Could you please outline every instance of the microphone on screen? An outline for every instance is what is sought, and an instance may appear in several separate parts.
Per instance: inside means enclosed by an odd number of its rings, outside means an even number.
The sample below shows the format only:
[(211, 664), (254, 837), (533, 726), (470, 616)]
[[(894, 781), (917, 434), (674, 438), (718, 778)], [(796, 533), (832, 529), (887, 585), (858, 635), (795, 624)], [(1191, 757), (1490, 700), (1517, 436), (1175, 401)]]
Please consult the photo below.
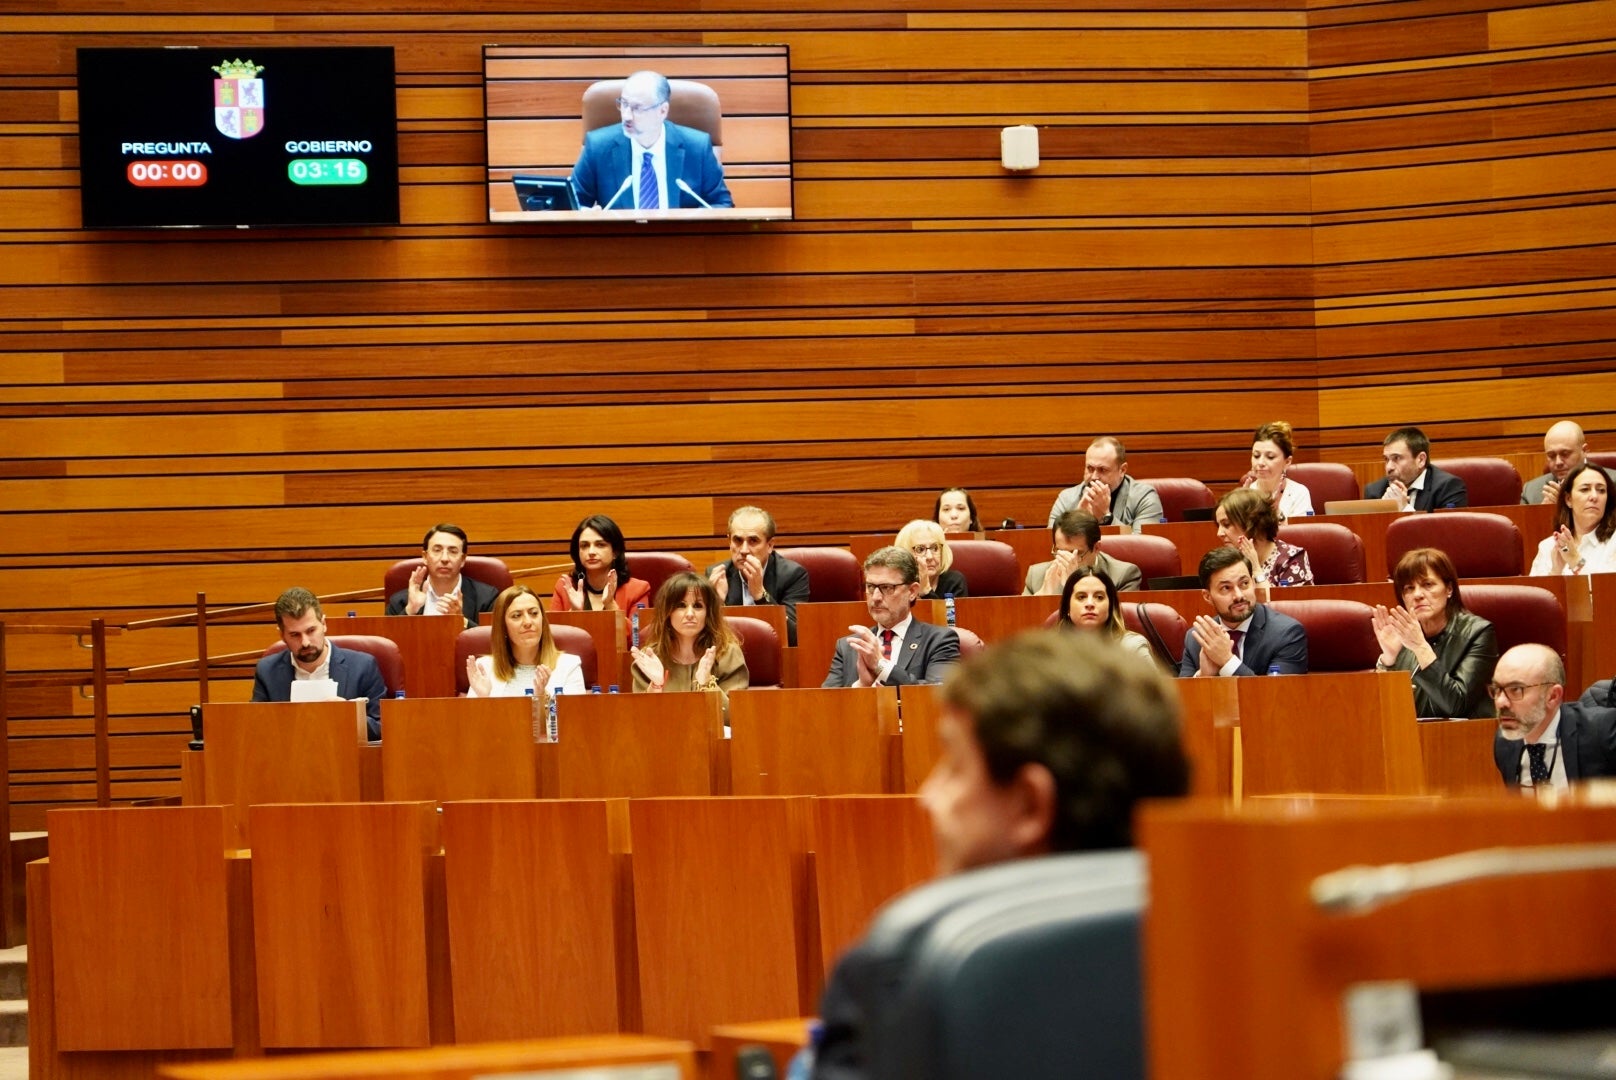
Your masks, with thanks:
[(611, 199), (604, 205), (602, 209), (610, 209), (612, 205), (630, 186), (634, 179), (633, 173), (626, 177)]
[(686, 181), (681, 178), (675, 178), (675, 184), (680, 190), (693, 198), (704, 208), (709, 209), (713, 209), (712, 205), (695, 192)]

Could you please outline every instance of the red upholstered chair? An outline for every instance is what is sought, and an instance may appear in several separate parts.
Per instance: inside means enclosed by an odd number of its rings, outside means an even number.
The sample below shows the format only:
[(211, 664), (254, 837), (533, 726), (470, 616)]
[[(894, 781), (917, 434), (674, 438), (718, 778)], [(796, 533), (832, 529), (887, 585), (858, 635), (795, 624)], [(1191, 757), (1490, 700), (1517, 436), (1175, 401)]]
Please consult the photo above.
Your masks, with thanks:
[(1180, 554), (1175, 544), (1165, 536), (1126, 533), (1117, 535), (1103, 534), (1097, 546), (1098, 550), (1113, 558), (1139, 566), (1142, 573), (1142, 587), (1148, 587), (1148, 582), (1154, 578), (1181, 576), (1183, 572)]
[(1465, 457), (1431, 461), (1434, 466), (1460, 477), (1466, 484), (1469, 507), (1519, 505), (1522, 488), (1522, 480), (1514, 465), (1504, 459), (1492, 457)]
[(782, 688), (782, 644), (773, 626), (763, 620), (742, 616), (726, 616), (726, 622), (739, 639), (746, 659), (749, 675), (749, 689)]
[[(1500, 655), (1515, 645), (1526, 643), (1542, 644), (1552, 648), (1564, 659), (1567, 652), (1567, 618), (1559, 600), (1548, 590), (1528, 585), (1494, 585), (1461, 583), (1461, 595), (1465, 608), (1493, 623)], [(1568, 694), (1578, 693), (1577, 688), (1567, 687)]]
[(1616, 452), (1589, 452), (1586, 456), (1590, 461), (1608, 470), (1616, 470)]
[(1309, 673), (1373, 671), (1380, 649), (1372, 627), (1370, 606), (1361, 602), (1337, 599), (1295, 600), (1275, 600), (1270, 605), (1274, 611), (1290, 616), (1302, 624), (1308, 636)]
[(1329, 585), (1361, 583), (1366, 581), (1364, 547), (1361, 537), (1345, 526), (1331, 522), (1294, 519), (1281, 526), (1279, 538), (1306, 550), (1316, 585)]
[(1431, 514), (1417, 513), (1403, 515), (1388, 525), (1386, 536), (1388, 577), (1392, 575), (1398, 562), (1408, 551), (1423, 547), (1439, 548), (1450, 557), (1460, 578), (1520, 576), (1524, 571), (1524, 556), (1520, 531), (1509, 518), (1496, 514), (1455, 511)]
[[(390, 696), (396, 696), (399, 691), (407, 690), (404, 667), (401, 654), (396, 643), (388, 638), (370, 635), (334, 635), (328, 637), (328, 641), (341, 648), (366, 653), (375, 658)], [(284, 641), (278, 641), (265, 650), (264, 656), (273, 655), (288, 649)]]
[(1122, 614), (1125, 627), (1146, 637), (1159, 657), (1176, 669), (1183, 656), (1185, 638), (1188, 631), (1188, 624), (1176, 609), (1166, 604), (1150, 603), (1127, 603), (1122, 605)]
[(1332, 462), (1314, 462), (1310, 463), (1293, 463), (1287, 470), (1288, 478), (1294, 479), (1309, 489), (1315, 513), (1323, 514), (1326, 502), (1342, 500), (1356, 500), (1361, 498), (1361, 489), (1351, 468), (1344, 464)]
[(963, 627), (956, 626), (955, 629), (959, 639), (961, 659), (967, 658), (983, 651), (987, 647), (978, 635), (972, 631)]
[[(576, 627), (550, 623), (552, 636), (558, 650), (579, 656), (585, 686), (598, 685), (597, 653), (592, 639), (586, 630)], [(469, 688), (465, 668), (467, 657), (487, 655), (491, 652), (491, 626), (480, 626), (465, 629), (457, 637), (455, 655), (455, 676), (458, 695), (464, 696)]]
[[(514, 584), (511, 574), (504, 560), (493, 557), (468, 555), (462, 571), (467, 576), (494, 587), (498, 592)], [(407, 588), (409, 580), (415, 569), (423, 564), (423, 559), (417, 557), (398, 561), (389, 568), (384, 575), (384, 598)]]
[(776, 548), (781, 556), (803, 566), (807, 571), (809, 578), (809, 598), (811, 602), (862, 601), (864, 597), (863, 586), (863, 570), (860, 562), (848, 549), (826, 546)]
[(695, 572), (695, 568), (687, 558), (672, 552), (656, 551), (626, 552), (626, 560), (631, 576), (647, 581), (650, 586), (648, 605), (652, 607), (663, 583), (674, 574), (685, 571)]
[(1208, 487), (1198, 479), (1179, 477), (1162, 478), (1140, 479), (1154, 487), (1160, 496), (1164, 512), (1169, 521), (1184, 521), (1184, 510), (1192, 508), (1213, 508), (1217, 501)]
[[(959, 540), (948, 542), (953, 555), (952, 568), (964, 576), (972, 596), (998, 596), (1019, 595), (1023, 591), (1024, 581), (1015, 550), (1008, 544), (995, 540)], [(862, 598), (862, 576), (860, 582), (860, 595)]]

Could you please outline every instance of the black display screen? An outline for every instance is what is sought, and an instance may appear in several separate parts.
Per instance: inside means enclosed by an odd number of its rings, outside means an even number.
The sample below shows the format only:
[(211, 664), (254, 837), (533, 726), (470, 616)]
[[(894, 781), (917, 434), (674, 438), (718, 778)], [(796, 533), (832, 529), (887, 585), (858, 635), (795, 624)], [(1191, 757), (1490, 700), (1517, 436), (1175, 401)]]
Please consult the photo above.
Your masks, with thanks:
[(82, 215), (85, 228), (398, 224), (399, 204), (394, 54), (391, 47), (217, 48), (83, 48), (78, 50), (78, 96)]

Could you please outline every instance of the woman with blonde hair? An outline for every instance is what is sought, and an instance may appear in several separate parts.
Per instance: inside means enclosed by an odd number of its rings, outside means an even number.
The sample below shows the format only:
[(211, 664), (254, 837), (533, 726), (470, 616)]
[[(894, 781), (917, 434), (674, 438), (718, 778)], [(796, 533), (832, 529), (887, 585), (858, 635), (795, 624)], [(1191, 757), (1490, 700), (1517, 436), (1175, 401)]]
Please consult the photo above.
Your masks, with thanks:
[(469, 697), (509, 697), (532, 692), (546, 704), (557, 690), (578, 694), (586, 692), (581, 662), (578, 656), (558, 650), (538, 597), (529, 586), (517, 584), (503, 590), (496, 599), (492, 612), (490, 656), (468, 657), (466, 671)]
[(1294, 448), (1291, 425), (1284, 421), (1275, 421), (1263, 425), (1254, 433), (1250, 461), (1250, 469), (1242, 480), (1242, 486), (1261, 492), (1274, 502), (1280, 523), (1292, 518), (1308, 516), (1313, 513), (1310, 491), (1304, 484), (1287, 478), (1287, 471), (1292, 463)]
[(909, 522), (898, 532), (894, 545), (908, 551), (913, 555), (919, 567), (922, 592), (919, 599), (942, 599), (946, 594), (958, 598), (968, 596), (968, 583), (959, 571), (951, 569), (953, 557), (945, 538), (942, 526), (933, 520), (917, 519)]
[(706, 576), (683, 570), (669, 577), (658, 592), (654, 610), (641, 647), (633, 648), (632, 690), (636, 692), (703, 691), (720, 693), (724, 714), (728, 714), (728, 692), (749, 686), (749, 673), (742, 646), (725, 619), (722, 599)]

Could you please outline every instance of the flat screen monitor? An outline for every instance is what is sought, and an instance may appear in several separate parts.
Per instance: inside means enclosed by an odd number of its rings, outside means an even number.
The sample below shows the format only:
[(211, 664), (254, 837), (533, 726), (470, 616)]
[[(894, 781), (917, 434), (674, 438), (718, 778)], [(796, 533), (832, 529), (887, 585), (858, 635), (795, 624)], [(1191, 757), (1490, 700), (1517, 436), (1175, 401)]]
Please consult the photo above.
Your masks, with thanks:
[(788, 220), (793, 216), (789, 58), (785, 45), (625, 47), (488, 45), (484, 50), (488, 217), (491, 222), (575, 223), (709, 219)]
[(259, 47), (228, 44), (208, 47), (86, 48), (78, 49), (78, 101), (82, 215), (85, 228), (287, 226), (399, 223), (399, 203), (394, 53), (391, 47)]

